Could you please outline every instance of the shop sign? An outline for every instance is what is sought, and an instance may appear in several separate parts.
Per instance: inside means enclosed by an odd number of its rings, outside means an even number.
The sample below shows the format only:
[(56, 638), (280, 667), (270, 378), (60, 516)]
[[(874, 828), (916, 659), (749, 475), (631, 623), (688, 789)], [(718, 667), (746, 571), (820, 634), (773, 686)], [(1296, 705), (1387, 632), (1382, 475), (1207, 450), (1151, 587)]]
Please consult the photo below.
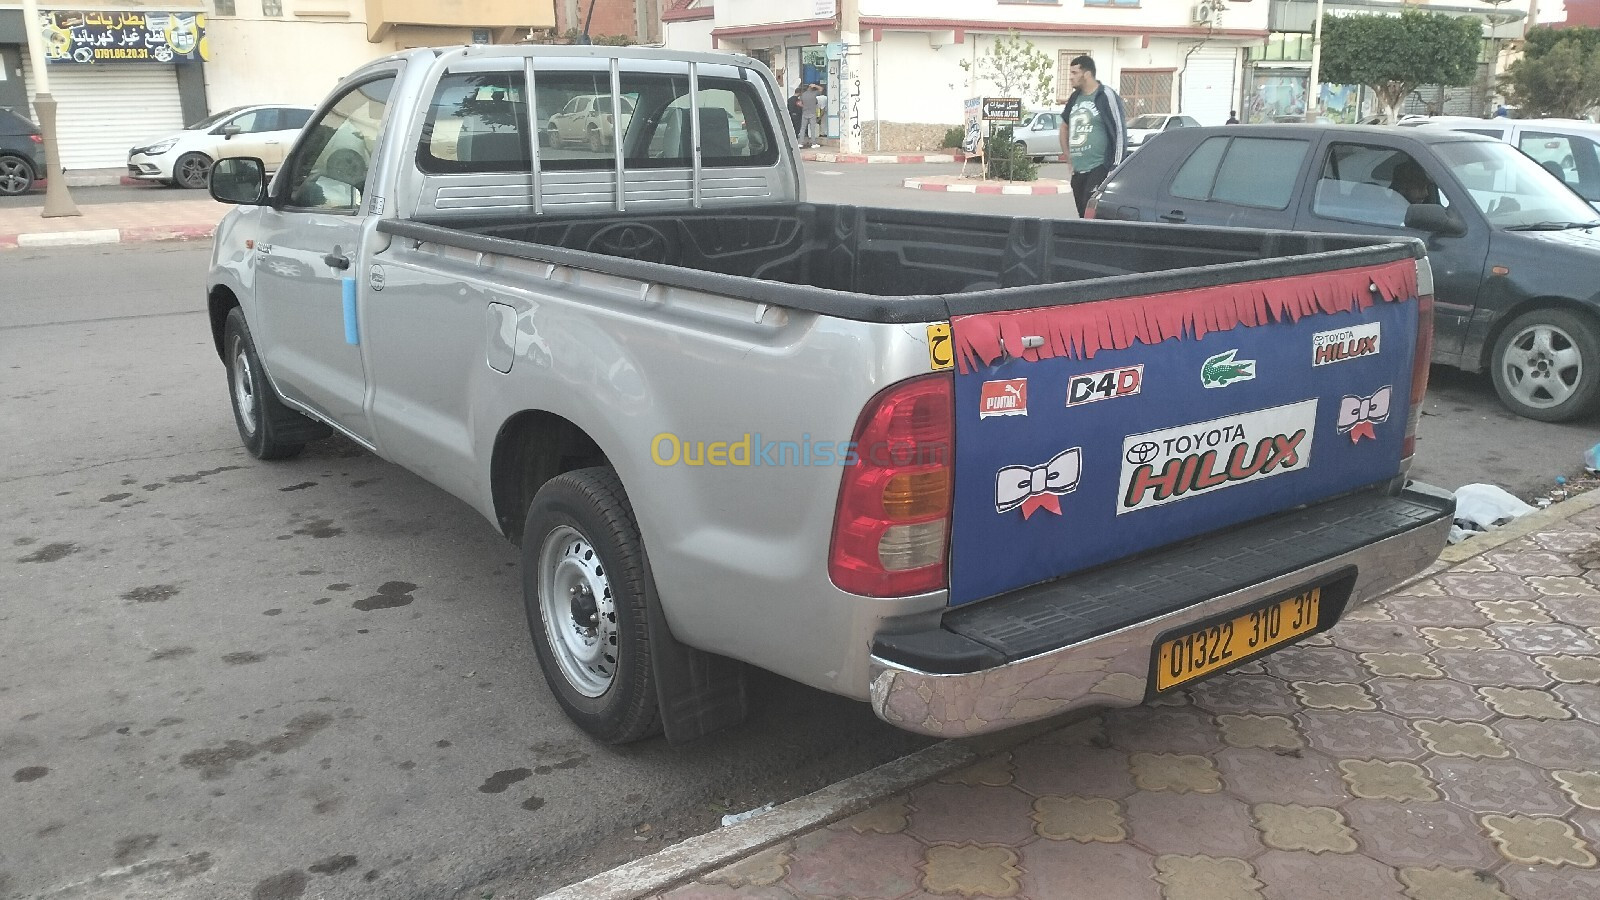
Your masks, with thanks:
[(993, 120), (1013, 122), (1020, 121), (1022, 114), (1022, 102), (1020, 98), (1003, 98), (983, 97), (982, 102), (982, 117), (986, 120)]
[(205, 32), (205, 14), (196, 12), (113, 11), (100, 10), (83, 11), (57, 11), (40, 12), (40, 26), (48, 62), (82, 64), (128, 62), (186, 63), (209, 60), (209, 50)]

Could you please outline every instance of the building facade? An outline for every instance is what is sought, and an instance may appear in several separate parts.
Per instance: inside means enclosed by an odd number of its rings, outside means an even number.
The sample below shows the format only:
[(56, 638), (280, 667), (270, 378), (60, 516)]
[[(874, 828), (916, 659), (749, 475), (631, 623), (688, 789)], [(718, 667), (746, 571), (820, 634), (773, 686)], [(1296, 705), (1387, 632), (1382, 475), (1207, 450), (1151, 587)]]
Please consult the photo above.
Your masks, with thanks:
[[(513, 43), (537, 31), (554, 29), (555, 17), (551, 1), (482, 0), (117, 0), (41, 10), (40, 34), (46, 45), (52, 95), (58, 100), (58, 134), (63, 165), (70, 170), (121, 168), (131, 147), (171, 133), (212, 113), (235, 106), (262, 103), (315, 106), (343, 75), (367, 61), (407, 48), (474, 43)], [(20, 5), (0, 1), (0, 104), (31, 112), (33, 77)]]
[(555, 32), (563, 36), (571, 32), (581, 33), (587, 28), (592, 37), (623, 37), (640, 44), (660, 43), (663, 15), (671, 6), (671, 0), (554, 0)]

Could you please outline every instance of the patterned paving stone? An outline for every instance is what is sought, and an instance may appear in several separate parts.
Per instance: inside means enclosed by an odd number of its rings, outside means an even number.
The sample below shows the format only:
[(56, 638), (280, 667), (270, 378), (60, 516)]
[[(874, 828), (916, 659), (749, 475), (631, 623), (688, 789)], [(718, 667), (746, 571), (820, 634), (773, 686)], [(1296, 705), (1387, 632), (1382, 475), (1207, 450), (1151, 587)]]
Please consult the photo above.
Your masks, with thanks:
[(788, 875), (795, 845), (793, 841), (786, 841), (778, 845), (750, 856), (738, 862), (703, 876), (699, 881), (713, 885), (720, 885), (736, 889), (771, 886), (776, 884)]
[(1541, 817), (1494, 815), (1482, 816), (1481, 824), (1504, 857), (1514, 862), (1526, 865), (1541, 864), (1556, 866), (1575, 866), (1581, 868), (1594, 868), (1599, 861), (1590, 850), (1585, 840), (1576, 833), (1572, 825), (1560, 819)]
[(909, 823), (910, 809), (906, 796), (900, 796), (880, 803), (862, 812), (828, 826), (832, 830), (841, 831), (848, 830), (858, 834), (897, 834), (903, 832)]
[(1221, 776), (1211, 759), (1203, 755), (1135, 753), (1129, 759), (1134, 785), (1141, 790), (1182, 793), (1216, 793), (1222, 789)]
[(1572, 711), (1565, 706), (1551, 693), (1536, 688), (1516, 687), (1484, 687), (1477, 690), (1491, 708), (1501, 715), (1514, 718), (1527, 718), (1557, 720), (1569, 719), (1573, 717)]
[(1153, 855), (1131, 844), (1082, 843), (1041, 840), (1029, 844), (1020, 850), (1023, 893), (1034, 900), (1059, 897), (1070, 891), (1071, 895), (1107, 900), (1161, 900), (1160, 885), (1154, 880), (1155, 864)]
[(967, 897), (981, 896), (1001, 898), (1014, 897), (1019, 893), (1021, 874), (1017, 852), (1010, 847), (963, 842), (958, 844), (943, 844), (927, 848), (923, 864), (921, 882), (923, 889), (938, 894), (955, 894)]
[(1046, 796), (1035, 799), (1032, 816), (1035, 833), (1049, 840), (1087, 842), (1119, 843), (1127, 837), (1124, 815), (1120, 805), (1114, 800), (1102, 798), (1064, 797)]
[(698, 882), (681, 887), (661, 896), (660, 900), (795, 900), (795, 895), (779, 886), (762, 886), (749, 884), (736, 888), (721, 884), (707, 884)]
[(1392, 868), (1359, 854), (1312, 853), (1269, 850), (1252, 861), (1259, 878), (1266, 884), (1264, 895), (1269, 900), (1399, 900), (1404, 898), (1403, 889)]
[(1550, 674), (1523, 654), (1509, 651), (1458, 650), (1441, 651), (1434, 652), (1433, 657), (1451, 678), (1467, 685), (1504, 685), (1541, 686), (1550, 682)]
[(1374, 678), (1368, 684), (1382, 709), (1391, 713), (1406, 717), (1439, 717), (1457, 720), (1486, 720), (1494, 713), (1473, 687), (1448, 679), (1427, 680)]
[(1543, 815), (1560, 815), (1569, 808), (1569, 803), (1545, 771), (1515, 759), (1481, 760), (1439, 758), (1428, 761), (1425, 766), (1446, 798), (1465, 809), (1477, 813), (1521, 813)]
[(1586, 684), (1561, 684), (1552, 689), (1553, 694), (1579, 717), (1591, 723), (1600, 723), (1600, 685)]
[(1348, 651), (1337, 648), (1296, 646), (1265, 657), (1263, 663), (1270, 674), (1288, 680), (1296, 680), (1330, 682), (1344, 682), (1361, 681), (1364, 671), (1355, 655)]
[(1388, 605), (1396, 621), (1416, 626), (1451, 627), (1484, 627), (1489, 621), (1471, 600), (1451, 597), (1396, 600)]
[(1443, 865), (1489, 869), (1499, 863), (1494, 848), (1479, 834), (1478, 823), (1470, 813), (1446, 802), (1417, 802), (1401, 804), (1380, 801), (1354, 800), (1344, 809), (1364, 854), (1396, 867)]
[(1409, 801), (1431, 801), (1439, 799), (1440, 795), (1426, 770), (1414, 763), (1405, 761), (1363, 760), (1341, 760), (1339, 766), (1350, 793), (1359, 798), (1372, 800)]
[(974, 787), (985, 786), (1002, 786), (1011, 784), (1014, 778), (1015, 770), (1010, 752), (1003, 752), (986, 758), (973, 765), (938, 779), (941, 784), (961, 784)]
[(1430, 753), (1445, 757), (1458, 757), (1476, 759), (1496, 759), (1509, 757), (1512, 753), (1496, 731), (1488, 725), (1476, 722), (1460, 722), (1437, 720), (1418, 720), (1410, 723)]
[(1515, 900), (1505, 893), (1500, 883), (1493, 875), (1473, 869), (1451, 869), (1443, 867), (1424, 868), (1414, 867), (1400, 870), (1399, 877), (1405, 888), (1405, 895), (1412, 900)]
[(1494, 601), (1475, 601), (1478, 607), (1492, 623), (1503, 624), (1547, 624), (1554, 621), (1548, 612), (1533, 600), (1496, 600)]
[(1579, 683), (1600, 684), (1600, 657), (1563, 655), (1542, 655), (1534, 657), (1535, 662), (1542, 668), (1549, 672), (1555, 680), (1570, 683)]
[(1600, 810), (1600, 772), (1590, 771), (1558, 771), (1550, 773), (1559, 786), (1578, 806), (1591, 810)]
[(1415, 759), (1423, 754), (1421, 742), (1404, 720), (1379, 712), (1354, 712), (1311, 710), (1297, 715), (1311, 747), (1339, 758), (1375, 756), (1388, 759)]
[(1376, 606), (1386, 608), (1390, 602), (1413, 597), (1434, 597), (1443, 596), (1444, 592), (1435, 578), (1430, 577), (1419, 580), (1374, 603), (1365, 604), (1366, 607)]
[(1462, 572), (1459, 567), (1436, 577), (1439, 584), (1449, 596), (1475, 600), (1533, 599), (1539, 595), (1518, 575), (1498, 572), (1488, 573), (1474, 573)]
[(1486, 630), (1481, 628), (1439, 627), (1422, 627), (1420, 632), (1435, 648), (1443, 650), (1490, 650), (1501, 649), (1502, 645)]
[(1556, 900), (1560, 898), (1587, 898), (1600, 897), (1600, 871), (1575, 869), (1569, 866), (1559, 868), (1545, 865), (1527, 866), (1512, 864), (1501, 869), (1496, 875), (1512, 896), (1518, 900)]
[(1215, 763), (1222, 774), (1225, 790), (1251, 803), (1284, 802), (1311, 805), (1336, 805), (1348, 799), (1344, 783), (1332, 760), (1318, 753), (1307, 751), (1282, 751), (1258, 749), (1228, 748), (1214, 754)]
[(1263, 843), (1271, 849), (1294, 851), (1301, 850), (1315, 853), (1351, 853), (1357, 849), (1357, 843), (1344, 817), (1337, 808), (1286, 804), (1263, 803), (1253, 806), (1251, 810), (1255, 826), (1262, 836)]
[(1083, 747), (1066, 750), (1059, 745), (1045, 744), (1023, 745), (1014, 752), (1017, 769), (1015, 786), (1036, 796), (1048, 795), (1123, 798), (1135, 791), (1127, 753), (1120, 750)]
[(1584, 761), (1600, 759), (1600, 727), (1580, 720), (1561, 721), (1529, 720), (1507, 720), (1496, 724), (1496, 728), (1515, 749), (1517, 757), (1547, 770), (1567, 770)]
[(1249, 863), (1241, 859), (1167, 855), (1156, 858), (1156, 879), (1163, 887), (1162, 893), (1165, 900), (1261, 900), (1264, 886)]
[(1204, 753), (1220, 748), (1221, 741), (1210, 715), (1195, 709), (1163, 709), (1132, 708), (1104, 713), (1106, 733), (1113, 746), (1131, 752)]
[(1591, 654), (1600, 653), (1600, 645), (1592, 635), (1572, 627), (1560, 625), (1494, 625), (1489, 629), (1507, 648), (1531, 654)]
[(820, 830), (798, 839), (786, 884), (803, 895), (837, 897), (897, 897), (917, 888), (917, 865), (923, 858), (924, 846), (905, 834), (884, 835)]
[[(1545, 596), (1540, 603), (1558, 619), (1569, 625), (1580, 627), (1592, 627), (1600, 624), (1600, 599), (1592, 595), (1576, 595), (1572, 596)], [(1600, 593), (1600, 587), (1591, 586), (1596, 593)]]
[(1308, 709), (1369, 710), (1377, 709), (1376, 701), (1366, 687), (1358, 683), (1337, 683), (1293, 682), (1291, 686), (1303, 706)]
[[(1493, 565), (1487, 562), (1481, 557), (1471, 557), (1451, 567), (1451, 571), (1457, 573), (1484, 573), (1497, 571)], [(1518, 545), (1508, 545), (1507, 549), (1532, 549), (1532, 543)]]
[(988, 844), (1017, 844), (1032, 836), (1031, 810), (1032, 797), (1011, 787), (974, 787), (933, 783), (917, 788), (910, 796), (911, 816), (906, 832), (927, 842), (972, 842)]
[(1190, 691), (1194, 704), (1213, 713), (1291, 713), (1299, 707), (1285, 682), (1278, 678), (1231, 673), (1199, 683)]
[(1397, 652), (1383, 652), (1381, 653), (1364, 653), (1360, 655), (1361, 662), (1372, 675), (1386, 677), (1427, 678), (1440, 678), (1445, 676), (1445, 672), (1426, 655), (1421, 653)]
[(1496, 551), (1484, 554), (1482, 558), (1501, 571), (1516, 575), (1532, 576), (1541, 575), (1579, 575), (1583, 570), (1570, 562), (1566, 554), (1541, 550), (1530, 549), (1516, 552)]
[(1588, 549), (1593, 549), (1600, 554), (1600, 535), (1592, 531), (1576, 530), (1562, 530), (1564, 531), (1544, 532), (1530, 535), (1529, 539), (1540, 548), (1567, 554), (1572, 554)]
[(1347, 650), (1358, 652), (1390, 652), (1399, 651), (1426, 652), (1433, 648), (1422, 637), (1415, 626), (1402, 623), (1352, 623), (1345, 620), (1328, 633), (1336, 645)]
[(1130, 839), (1152, 853), (1247, 858), (1263, 849), (1258, 834), (1253, 827), (1248, 807), (1241, 801), (1226, 794), (1180, 794), (1165, 792), (1141, 792), (1128, 799), (1126, 809)]
[(1216, 717), (1224, 742), (1232, 747), (1293, 750), (1305, 746), (1304, 740), (1296, 729), (1293, 719), (1282, 716), (1262, 716), (1246, 714), (1238, 715), (1224, 714)]
[(1584, 598), (1592, 600), (1600, 595), (1600, 586), (1585, 577), (1577, 576), (1534, 576), (1526, 578), (1529, 584), (1546, 601), (1555, 598)]
[(1107, 748), (1111, 745), (1106, 735), (1102, 715), (1096, 714), (1073, 721), (1043, 735), (1036, 739), (1035, 743), (1065, 746)]
[(1394, 616), (1384, 604), (1370, 602), (1346, 611), (1342, 618), (1342, 622), (1391, 622), (1396, 621)]

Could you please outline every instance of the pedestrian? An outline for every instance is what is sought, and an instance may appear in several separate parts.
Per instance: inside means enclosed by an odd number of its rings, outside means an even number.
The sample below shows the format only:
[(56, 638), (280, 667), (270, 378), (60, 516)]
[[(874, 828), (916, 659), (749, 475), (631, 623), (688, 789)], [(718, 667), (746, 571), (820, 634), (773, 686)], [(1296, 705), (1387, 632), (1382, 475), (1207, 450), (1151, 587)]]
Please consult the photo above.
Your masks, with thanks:
[(819, 136), (826, 136), (826, 124), (828, 104), (829, 99), (824, 87), (819, 84), (813, 86), (818, 94), (816, 96), (818, 107), (817, 113), (819, 122), (818, 132)]
[(815, 85), (810, 85), (799, 95), (800, 103), (800, 124), (799, 141), (801, 147), (819, 147), (820, 143), (816, 141), (817, 136), (818, 120), (817, 114), (818, 108), (817, 100), (818, 90)]
[(1095, 61), (1085, 54), (1071, 59), (1069, 66), (1069, 82), (1073, 89), (1063, 109), (1059, 133), (1061, 144), (1067, 151), (1061, 158), (1068, 163), (1072, 190), (1079, 217), (1083, 217), (1088, 199), (1109, 173), (1125, 157), (1128, 142), (1124, 108), (1121, 98), (1111, 87), (1097, 80)]
[(803, 84), (796, 88), (794, 93), (788, 100), (787, 106), (789, 115), (791, 119), (796, 138), (799, 139), (801, 131), (801, 98), (808, 88)]
[(1225, 123), (1225, 124), (1230, 125), (1240, 124), (1240, 121), (1237, 116), (1237, 112), (1234, 110), (1230, 110), (1229, 115)]

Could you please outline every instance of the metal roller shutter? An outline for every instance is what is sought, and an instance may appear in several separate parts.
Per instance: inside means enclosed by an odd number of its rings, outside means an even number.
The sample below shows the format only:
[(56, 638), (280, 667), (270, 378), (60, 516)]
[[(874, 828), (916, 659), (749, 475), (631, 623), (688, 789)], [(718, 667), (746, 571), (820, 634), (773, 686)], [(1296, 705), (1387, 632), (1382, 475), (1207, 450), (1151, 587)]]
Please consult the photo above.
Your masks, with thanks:
[(1181, 77), (1180, 113), (1192, 116), (1203, 126), (1223, 125), (1236, 101), (1235, 81), (1238, 52), (1236, 48), (1203, 48), (1190, 55)]
[[(72, 169), (125, 168), (129, 148), (181, 130), (184, 124), (174, 64), (151, 63), (118, 63), (102, 65), (57, 65), (50, 68), (50, 89), (58, 104), (57, 127), (63, 168)], [(30, 65), (25, 61), (24, 70), (30, 102), (35, 92)]]

